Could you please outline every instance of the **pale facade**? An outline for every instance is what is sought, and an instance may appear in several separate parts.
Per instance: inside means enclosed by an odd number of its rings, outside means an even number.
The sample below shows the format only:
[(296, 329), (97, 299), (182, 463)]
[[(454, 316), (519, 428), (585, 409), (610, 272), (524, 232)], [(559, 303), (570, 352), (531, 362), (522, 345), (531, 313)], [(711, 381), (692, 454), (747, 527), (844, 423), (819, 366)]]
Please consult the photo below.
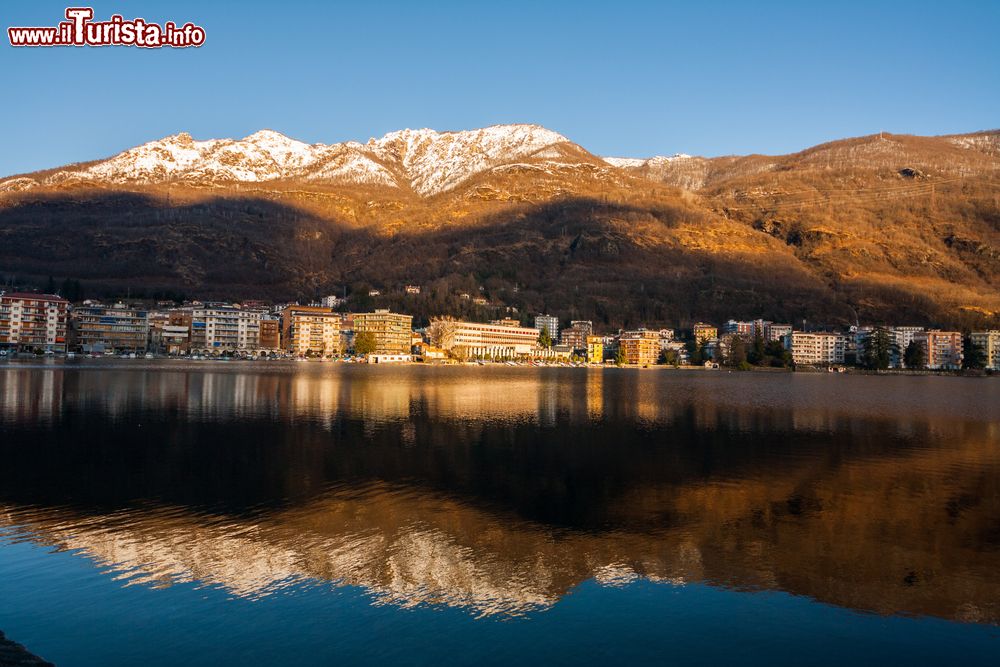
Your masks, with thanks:
[(326, 356), (338, 355), (342, 352), (341, 341), (341, 316), (328, 308), (312, 306), (289, 306), (282, 312), (282, 324), (281, 339), (283, 348), (288, 352), (301, 356), (313, 355)]
[(835, 333), (821, 332), (810, 333), (793, 331), (786, 339), (786, 347), (791, 351), (794, 364), (811, 365), (832, 365), (844, 363), (847, 344), (847, 336)]
[(1000, 330), (987, 330), (989, 331), (971, 332), (971, 338), (972, 342), (983, 350), (985, 358), (985, 368), (992, 370), (1000, 370)]
[(0, 295), (0, 348), (9, 348), (17, 350), (31, 350), (38, 349), (54, 352), (65, 352), (67, 345), (68, 311), (68, 301), (56, 295), (28, 293), (10, 293)]

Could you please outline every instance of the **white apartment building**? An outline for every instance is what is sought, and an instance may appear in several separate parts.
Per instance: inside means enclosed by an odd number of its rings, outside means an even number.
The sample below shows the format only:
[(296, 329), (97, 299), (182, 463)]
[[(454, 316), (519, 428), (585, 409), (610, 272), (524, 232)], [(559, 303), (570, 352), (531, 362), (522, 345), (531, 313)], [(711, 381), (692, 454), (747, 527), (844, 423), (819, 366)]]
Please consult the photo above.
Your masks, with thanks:
[(805, 365), (832, 365), (844, 363), (847, 344), (847, 336), (835, 333), (819, 332), (812, 333), (793, 331), (786, 339), (786, 348), (792, 352), (793, 363)]
[(558, 340), (559, 330), (559, 321), (558, 317), (550, 315), (537, 315), (535, 318), (535, 329), (540, 333), (543, 329), (547, 329), (549, 335), (553, 341)]
[(56, 295), (29, 293), (9, 293), (0, 295), (0, 348), (6, 348), (26, 350), (37, 349), (56, 352), (65, 352), (67, 344), (68, 312), (68, 301)]
[(192, 310), (191, 333), (190, 344), (192, 352), (212, 353), (254, 351), (260, 347), (260, 323), (264, 313), (254, 310), (244, 310), (230, 306), (216, 306), (212, 307), (199, 307)]

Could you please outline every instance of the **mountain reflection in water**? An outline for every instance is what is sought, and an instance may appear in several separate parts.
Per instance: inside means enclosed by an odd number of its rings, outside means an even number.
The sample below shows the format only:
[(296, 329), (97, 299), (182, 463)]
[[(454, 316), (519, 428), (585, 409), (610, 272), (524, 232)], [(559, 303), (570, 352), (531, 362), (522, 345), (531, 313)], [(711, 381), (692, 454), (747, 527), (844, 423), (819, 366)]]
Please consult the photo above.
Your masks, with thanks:
[(619, 585), (637, 577), (676, 583), (699, 582), (742, 589), (781, 590), (849, 608), (886, 614), (907, 613), (1000, 625), (1000, 384), (995, 380), (569, 369), (358, 367), (311, 364), (116, 363), (7, 365), (0, 372), (0, 542), (23, 540), (79, 551), (126, 583), (165, 586), (188, 580), (253, 599), (295, 584), (361, 586), (379, 603), (453, 605), (477, 615), (517, 615), (549, 607), (583, 580)]

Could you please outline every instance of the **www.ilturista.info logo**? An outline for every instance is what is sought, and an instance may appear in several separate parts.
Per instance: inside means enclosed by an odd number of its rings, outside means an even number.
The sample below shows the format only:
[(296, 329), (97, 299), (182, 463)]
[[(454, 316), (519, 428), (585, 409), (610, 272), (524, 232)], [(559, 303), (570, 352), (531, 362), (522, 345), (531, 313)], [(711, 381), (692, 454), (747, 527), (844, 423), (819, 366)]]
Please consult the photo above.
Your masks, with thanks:
[(189, 22), (179, 27), (173, 22), (167, 22), (161, 26), (141, 18), (126, 20), (120, 15), (113, 15), (108, 21), (98, 22), (92, 21), (94, 13), (91, 7), (70, 7), (65, 10), (66, 20), (53, 27), (8, 27), (9, 44), (16, 47), (91, 46), (133, 46), (147, 48), (172, 47), (177, 48), (198, 47), (204, 44), (206, 36), (204, 28)]

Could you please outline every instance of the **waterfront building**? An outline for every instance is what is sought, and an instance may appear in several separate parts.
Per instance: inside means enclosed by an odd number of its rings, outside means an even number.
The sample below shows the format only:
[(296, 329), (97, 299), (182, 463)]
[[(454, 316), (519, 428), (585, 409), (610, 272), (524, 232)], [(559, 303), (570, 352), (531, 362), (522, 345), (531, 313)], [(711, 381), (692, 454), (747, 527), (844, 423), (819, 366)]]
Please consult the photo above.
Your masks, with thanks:
[(69, 302), (57, 295), (15, 292), (0, 295), (0, 349), (11, 349), (21, 351), (32, 351), (37, 349), (54, 352), (65, 352), (67, 347), (68, 310)]
[(914, 326), (894, 326), (887, 328), (894, 343), (893, 367), (903, 367), (903, 356), (907, 348), (913, 340), (915, 335), (924, 331), (924, 327)]
[(412, 361), (412, 354), (379, 354), (377, 353), (368, 355), (366, 359), (367, 363), (403, 363)]
[(988, 331), (971, 332), (971, 342), (980, 347), (983, 351), (985, 359), (985, 368), (991, 370), (1000, 370), (1000, 330), (988, 330)]
[(282, 312), (281, 329), (281, 345), (286, 351), (301, 356), (332, 356), (341, 354), (341, 316), (328, 308), (313, 306), (296, 306), (289, 306)]
[(230, 305), (215, 304), (196, 307), (191, 310), (190, 348), (193, 353), (210, 354), (249, 352), (258, 350), (260, 345), (260, 325), (263, 315), (260, 311), (243, 309)]
[(963, 341), (961, 332), (950, 331), (930, 330), (915, 333), (912, 339), (924, 346), (926, 368), (939, 370), (950, 369), (961, 369), (963, 357)]
[(535, 329), (540, 333), (544, 328), (548, 331), (550, 338), (554, 341), (558, 340), (559, 332), (559, 321), (558, 317), (544, 314), (540, 314), (535, 317)]
[(537, 354), (538, 329), (509, 324), (504, 321), (496, 321), (489, 323), (481, 323), (446, 320), (438, 320), (432, 323), (430, 330), (433, 344), (458, 356), (475, 357), (512, 357)]
[(573, 350), (584, 350), (587, 345), (587, 339), (593, 332), (593, 325), (592, 321), (585, 321), (578, 320), (570, 322), (570, 327), (562, 331), (559, 338), (561, 344), (569, 347)]
[(659, 331), (640, 329), (632, 331), (624, 331), (619, 338), (619, 345), (626, 364), (647, 365), (655, 364), (658, 360), (661, 350)]
[(844, 363), (847, 344), (847, 336), (842, 334), (826, 332), (806, 332), (794, 331), (786, 337), (786, 348), (790, 350), (795, 364), (808, 365), (832, 365)]
[(604, 338), (601, 336), (589, 335), (586, 340), (586, 352), (587, 362), (593, 364), (601, 364), (604, 360)]
[(412, 316), (391, 312), (387, 309), (378, 309), (371, 313), (353, 313), (353, 328), (356, 341), (358, 333), (373, 333), (375, 340), (375, 354), (385, 355), (402, 354), (409, 354), (412, 346)]
[(71, 338), (75, 347), (86, 353), (144, 353), (148, 350), (150, 330), (148, 310), (131, 307), (119, 302), (110, 306), (94, 303), (90, 303), (71, 309)]
[(699, 345), (718, 338), (718, 331), (715, 326), (708, 324), (699, 322), (692, 327), (693, 336), (698, 345)]
[(281, 351), (281, 323), (279, 319), (272, 317), (263, 317), (260, 321), (260, 336), (258, 350), (275, 353)]

